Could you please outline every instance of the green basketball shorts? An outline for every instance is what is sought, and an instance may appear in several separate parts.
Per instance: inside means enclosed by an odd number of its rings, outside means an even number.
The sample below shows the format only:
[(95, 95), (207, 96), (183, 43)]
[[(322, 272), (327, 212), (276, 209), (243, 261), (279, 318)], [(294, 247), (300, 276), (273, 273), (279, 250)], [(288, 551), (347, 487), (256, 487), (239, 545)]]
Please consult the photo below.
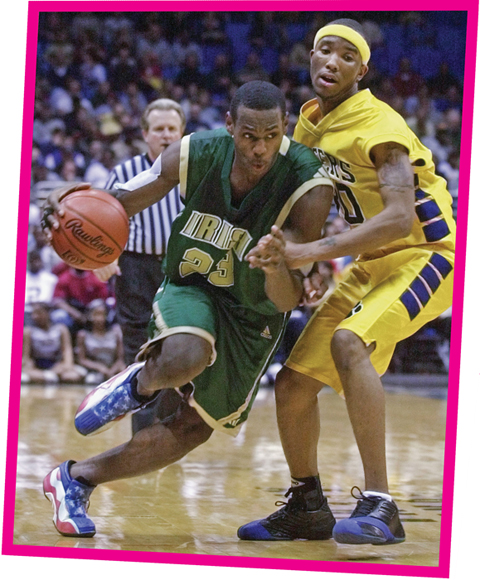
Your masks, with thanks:
[(289, 314), (264, 315), (245, 308), (224, 291), (212, 288), (189, 285), (177, 285), (166, 279), (155, 296), (152, 317), (149, 324), (149, 340), (142, 348), (137, 358), (142, 361), (147, 357), (150, 346), (174, 334), (185, 333), (201, 336), (212, 345), (212, 355), (209, 366), (192, 381), (194, 389), (188, 403), (193, 407), (210, 427), (235, 436), (247, 418), (258, 391), (260, 381), (280, 344)]

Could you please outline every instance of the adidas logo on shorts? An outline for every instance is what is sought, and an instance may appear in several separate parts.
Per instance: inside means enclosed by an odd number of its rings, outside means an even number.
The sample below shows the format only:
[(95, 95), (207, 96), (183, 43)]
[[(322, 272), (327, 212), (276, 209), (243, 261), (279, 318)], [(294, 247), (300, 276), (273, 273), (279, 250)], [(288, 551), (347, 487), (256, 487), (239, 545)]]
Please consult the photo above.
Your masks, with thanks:
[(268, 326), (266, 326), (264, 330), (261, 334), (261, 336), (270, 340), (272, 339), (272, 335), (271, 334)]

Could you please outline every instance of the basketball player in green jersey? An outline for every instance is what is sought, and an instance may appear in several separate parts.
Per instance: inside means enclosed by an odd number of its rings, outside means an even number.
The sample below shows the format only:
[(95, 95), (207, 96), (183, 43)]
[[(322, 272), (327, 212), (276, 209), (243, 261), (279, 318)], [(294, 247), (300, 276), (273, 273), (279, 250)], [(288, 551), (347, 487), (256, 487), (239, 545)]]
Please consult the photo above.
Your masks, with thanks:
[[(92, 536), (96, 528), (86, 511), (88, 499), (96, 485), (153, 471), (177, 461), (209, 438), (214, 429), (234, 436), (248, 416), (262, 376), (280, 342), (289, 311), (298, 304), (302, 294), (301, 274), (289, 271), (280, 252), (273, 252), (272, 261), (262, 269), (252, 269), (245, 256), (273, 226), (281, 227), (291, 241), (302, 242), (317, 240), (332, 204), (333, 184), (310, 149), (286, 138), (287, 114), (282, 92), (268, 82), (253, 82), (244, 84), (233, 98), (225, 129), (196, 133), (170, 145), (148, 171), (121, 185), (117, 195), (130, 217), (160, 199), (178, 183), (186, 206), (173, 225), (167, 254), (166, 277), (154, 301), (149, 340), (138, 355), (138, 362), (92, 391), (80, 406), (74, 419), (77, 430), (85, 436), (100, 432), (120, 418), (150, 402), (161, 389), (176, 389), (181, 401), (174, 415), (136, 433), (129, 442), (83, 462), (66, 461), (46, 475), (43, 490), (54, 506), (54, 524), (61, 535)], [(317, 506), (310, 539), (330, 539), (335, 521), (326, 500)], [(48, 227), (57, 227), (53, 212), (62, 196), (86, 185), (57, 190), (50, 198), (45, 218)]]
[(285, 243), (277, 230), (248, 255), (253, 265), (264, 267), (273, 251), (283, 251), (289, 267), (296, 268), (308, 263), (349, 255), (357, 256), (348, 276), (313, 315), (275, 382), (277, 415), (282, 443), (292, 478), (291, 498), (287, 506), (268, 517), (242, 526), (238, 535), (243, 539), (258, 540), (303, 538), (313, 521), (308, 512), (301, 509), (305, 503), (321, 501), (322, 493), (318, 474), (317, 449), (320, 426), (317, 395), (325, 384), (335, 389), (345, 400), (364, 468), (365, 488), (351, 517), (337, 522), (332, 535), (340, 543), (390, 544), (404, 541), (405, 535), (396, 504), (389, 493), (385, 448), (385, 399), (380, 377), (387, 369), (396, 344), (448, 309), (452, 303), (455, 224), (452, 216), (451, 199), (444, 180), (436, 175), (431, 153), (417, 138), (400, 115), (365, 89), (360, 91), (357, 84), (366, 74), (370, 51), (359, 23), (343, 18), (318, 30), (311, 55), (311, 76), (316, 98), (303, 106), (293, 137), (312, 148), (335, 181), (335, 203), (351, 227), (349, 231), (307, 244)]

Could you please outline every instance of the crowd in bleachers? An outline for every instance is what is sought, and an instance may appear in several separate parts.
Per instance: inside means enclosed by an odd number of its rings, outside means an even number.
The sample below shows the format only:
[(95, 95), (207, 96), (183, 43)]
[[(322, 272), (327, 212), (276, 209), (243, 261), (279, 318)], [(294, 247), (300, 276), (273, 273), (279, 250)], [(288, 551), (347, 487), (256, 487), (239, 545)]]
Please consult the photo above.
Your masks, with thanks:
[[(290, 117), (289, 135), (293, 132), (300, 106), (313, 96), (309, 76), (309, 55), (315, 33), (324, 23), (338, 17), (353, 17), (364, 24), (373, 46), (370, 70), (362, 84), (401, 113), (423, 142), (432, 150), (438, 171), (447, 181), (456, 206), (459, 170), (466, 16), (460, 12), (364, 12), (360, 13), (284, 12), (89, 12), (75, 13), (43, 12), (39, 20), (31, 179), (31, 201), (25, 325), (31, 326), (33, 305), (37, 302), (47, 303), (52, 324), (66, 325), (78, 361), (77, 333), (92, 327), (89, 306), (101, 300), (110, 326), (114, 319), (114, 287), (112, 283), (99, 282), (92, 273), (82, 273), (64, 265), (46, 243), (39, 224), (41, 203), (46, 191), (61, 182), (83, 180), (104, 188), (109, 173), (116, 164), (146, 149), (140, 129), (140, 118), (147, 103), (159, 97), (170, 97), (181, 104), (187, 117), (186, 133), (223, 126), (230, 99), (237, 87), (251, 79), (269, 80), (280, 87), (286, 96)], [(333, 264), (335, 276), (344, 263)]]

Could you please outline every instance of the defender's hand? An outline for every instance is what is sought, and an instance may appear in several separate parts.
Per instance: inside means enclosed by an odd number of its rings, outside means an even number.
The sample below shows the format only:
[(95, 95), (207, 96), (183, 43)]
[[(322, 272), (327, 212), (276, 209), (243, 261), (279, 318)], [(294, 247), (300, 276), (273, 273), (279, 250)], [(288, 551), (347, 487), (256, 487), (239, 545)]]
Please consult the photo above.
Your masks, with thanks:
[(285, 239), (282, 231), (276, 226), (272, 226), (270, 233), (262, 237), (254, 248), (248, 252), (246, 258), (249, 262), (251, 268), (259, 268), (263, 270), (267, 273), (273, 272), (280, 267), (285, 266), (285, 260), (284, 256), (285, 248)]
[(320, 273), (314, 269), (310, 273), (310, 274), (303, 279), (303, 288), (304, 290), (302, 302), (301, 304), (307, 306), (314, 306), (324, 295), (327, 291), (329, 286)]

